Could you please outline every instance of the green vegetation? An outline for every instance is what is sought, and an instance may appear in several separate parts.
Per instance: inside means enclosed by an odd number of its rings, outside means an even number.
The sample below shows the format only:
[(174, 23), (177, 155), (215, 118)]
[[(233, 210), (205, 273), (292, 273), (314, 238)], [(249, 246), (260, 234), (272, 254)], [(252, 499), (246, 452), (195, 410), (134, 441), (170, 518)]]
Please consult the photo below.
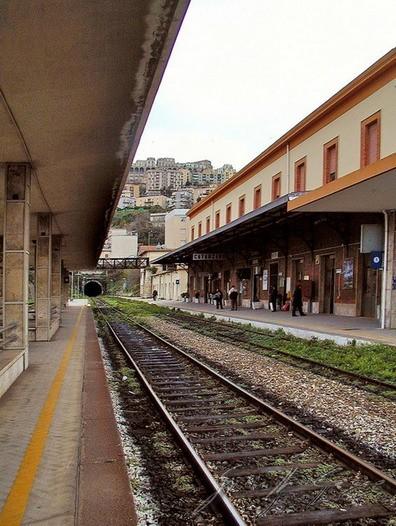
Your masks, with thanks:
[(112, 227), (117, 228), (125, 228), (129, 231), (135, 231), (139, 233), (139, 243), (146, 245), (155, 245), (164, 243), (164, 228), (157, 227), (152, 224), (150, 220), (150, 213), (166, 212), (160, 206), (155, 206), (150, 208), (131, 208), (117, 209), (112, 221)]
[[(264, 346), (274, 351), (262, 350), (261, 354), (268, 356), (281, 357), (276, 351), (280, 350), (294, 356), (306, 357), (324, 364), (334, 366), (342, 369), (378, 379), (396, 383), (396, 347), (380, 344), (362, 344), (338, 345), (330, 340), (319, 340), (315, 338), (307, 340), (288, 335), (281, 329), (274, 332), (267, 330), (254, 329), (254, 332), (244, 331), (245, 344)], [(122, 308), (128, 315), (142, 319), (149, 316), (160, 316), (165, 319), (168, 315), (177, 316), (177, 310), (150, 304), (144, 302), (123, 300), (115, 298), (105, 298), (109, 303)], [(186, 328), (213, 337), (217, 337), (212, 324), (206, 327), (202, 324), (186, 323)], [(243, 326), (234, 323), (218, 322), (219, 332), (243, 331)], [(192, 321), (195, 316), (202, 318), (202, 314), (190, 315)], [(183, 318), (189, 315), (182, 313)]]
[(288, 342), (283, 341), (282, 350), (292, 354), (313, 359), (322, 363), (334, 366), (350, 371), (375, 378), (396, 382), (396, 348), (381, 344), (349, 345), (345, 346), (341, 346), (329, 340), (316, 341), (307, 343), (296, 338)]
[(140, 319), (150, 316), (157, 315), (166, 315), (170, 312), (169, 308), (156, 305), (149, 304), (143, 301), (124, 300), (119, 298), (113, 297), (102, 297), (101, 299), (105, 300), (109, 305), (116, 307), (121, 308), (124, 313), (129, 316)]
[(120, 381), (123, 377), (127, 378), (125, 382), (129, 389), (135, 393), (133, 394), (137, 394), (141, 392), (141, 388), (139, 383), (134, 372), (131, 368), (127, 367), (124, 367), (119, 370), (119, 375)]
[(173, 443), (169, 439), (169, 434), (165, 431), (154, 433), (153, 438), (153, 447), (156, 452), (161, 456), (168, 457), (172, 457), (175, 453), (175, 449)]

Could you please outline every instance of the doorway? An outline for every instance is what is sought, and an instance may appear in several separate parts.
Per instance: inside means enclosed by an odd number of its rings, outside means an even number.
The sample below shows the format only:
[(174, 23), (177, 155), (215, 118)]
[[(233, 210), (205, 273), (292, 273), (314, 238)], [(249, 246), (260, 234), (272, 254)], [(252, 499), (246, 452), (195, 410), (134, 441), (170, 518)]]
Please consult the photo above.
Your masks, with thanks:
[(270, 264), (269, 275), (269, 287), (270, 293), (272, 290), (274, 286), (277, 291), (278, 289), (278, 263), (272, 263)]
[(259, 274), (255, 274), (254, 276), (253, 283), (253, 302), (259, 302), (260, 300), (260, 276)]
[(362, 316), (372, 318), (376, 318), (376, 308), (377, 304), (380, 304), (381, 280), (381, 272), (376, 269), (371, 268), (370, 258), (370, 254), (364, 254), (363, 265), (363, 275), (362, 298)]
[(209, 287), (210, 287), (209, 282), (209, 278), (206, 274), (206, 276), (204, 276), (204, 302), (207, 303), (208, 303), (209, 293), (210, 292)]
[(324, 261), (324, 287), (323, 310), (324, 313), (333, 314), (334, 312), (335, 283), (335, 255), (328, 255), (323, 257)]
[(294, 268), (294, 276), (295, 278), (294, 289), (298, 283), (303, 281), (304, 273), (304, 259), (293, 260)]

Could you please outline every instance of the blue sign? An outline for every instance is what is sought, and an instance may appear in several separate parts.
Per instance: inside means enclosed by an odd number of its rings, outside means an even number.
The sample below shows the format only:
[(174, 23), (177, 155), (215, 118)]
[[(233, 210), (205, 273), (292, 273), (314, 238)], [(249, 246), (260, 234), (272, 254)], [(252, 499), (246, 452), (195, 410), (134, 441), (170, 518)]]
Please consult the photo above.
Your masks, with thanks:
[(372, 251), (370, 255), (370, 265), (372, 269), (379, 269), (383, 268), (383, 252), (377, 251)]

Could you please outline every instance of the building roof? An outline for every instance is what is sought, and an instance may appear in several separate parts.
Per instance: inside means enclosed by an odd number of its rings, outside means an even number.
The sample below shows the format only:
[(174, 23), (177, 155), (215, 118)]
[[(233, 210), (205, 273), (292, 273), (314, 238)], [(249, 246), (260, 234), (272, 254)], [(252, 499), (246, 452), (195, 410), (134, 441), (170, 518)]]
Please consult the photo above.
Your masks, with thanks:
[(190, 209), (184, 209), (176, 208), (166, 213), (166, 219), (170, 218), (174, 216), (179, 216), (183, 217), (186, 216), (189, 210)]
[(69, 270), (95, 267), (124, 185), (125, 180), (187, 7), (189, 0), (137, 0), (131, 1), (103, 0), (90, 1), (70, 0), (66, 2), (14, 0), (0, 3), (1, 47), (0, 63), (1, 79), (0, 131), (1, 139), (0, 162), (25, 162), (31, 164), (33, 170), (31, 200), (31, 212), (52, 213), (54, 220), (54, 233), (63, 235), (62, 256)]
[(271, 145), (228, 180), (220, 185), (210, 194), (194, 205), (189, 212), (189, 217), (193, 217), (201, 210), (220, 197), (246, 181), (248, 179), (286, 153), (287, 147), (293, 148), (357, 104), (384, 85), (394, 79), (396, 72), (396, 48), (394, 48), (311, 113)]
[(138, 252), (139, 256), (149, 252), (169, 252), (169, 249), (167, 249), (163, 247), (159, 247), (156, 245), (141, 245), (139, 248)]

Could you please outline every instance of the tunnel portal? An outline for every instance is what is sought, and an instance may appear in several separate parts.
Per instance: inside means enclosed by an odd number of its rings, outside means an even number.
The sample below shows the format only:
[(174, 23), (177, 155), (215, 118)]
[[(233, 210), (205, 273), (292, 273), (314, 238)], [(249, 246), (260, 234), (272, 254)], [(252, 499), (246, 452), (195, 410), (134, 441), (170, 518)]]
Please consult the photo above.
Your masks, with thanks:
[(89, 297), (96, 297), (102, 294), (103, 292), (103, 288), (101, 283), (97, 281), (92, 281), (92, 280), (87, 282), (84, 286), (84, 294)]

